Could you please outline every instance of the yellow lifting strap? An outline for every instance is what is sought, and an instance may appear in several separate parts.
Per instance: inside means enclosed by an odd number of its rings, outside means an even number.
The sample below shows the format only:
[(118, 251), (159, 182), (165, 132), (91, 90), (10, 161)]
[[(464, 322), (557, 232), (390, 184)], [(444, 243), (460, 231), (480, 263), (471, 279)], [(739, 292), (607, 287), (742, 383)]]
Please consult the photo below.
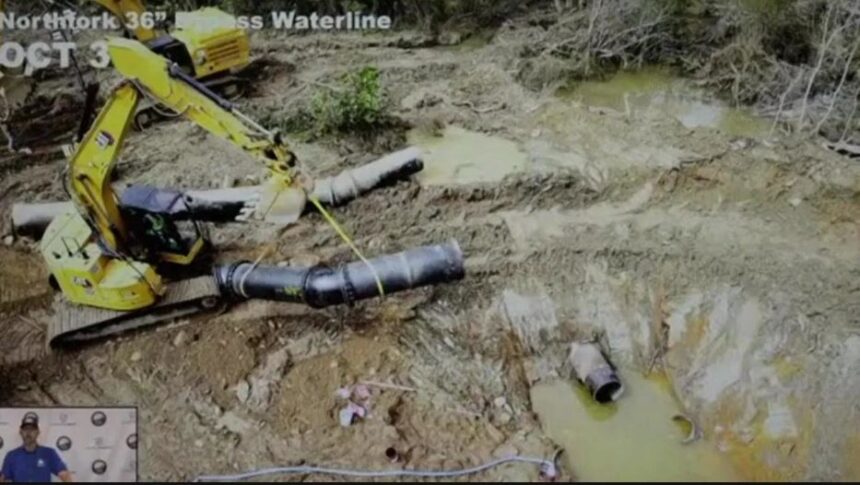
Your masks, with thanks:
[(380, 296), (385, 296), (383, 285), (375, 269), (365, 257), (344, 230), (330, 213), (325, 209), (320, 201), (314, 195), (308, 194), (309, 201), (317, 208), (324, 218), (340, 237), (351, 249), (356, 256), (367, 265), (375, 279)]

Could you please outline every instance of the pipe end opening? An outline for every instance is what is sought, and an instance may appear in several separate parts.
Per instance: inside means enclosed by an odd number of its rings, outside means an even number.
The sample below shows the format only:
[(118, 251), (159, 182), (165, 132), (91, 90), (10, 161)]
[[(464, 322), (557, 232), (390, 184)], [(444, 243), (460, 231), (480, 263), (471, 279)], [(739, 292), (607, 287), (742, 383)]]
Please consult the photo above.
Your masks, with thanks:
[(593, 396), (598, 403), (605, 404), (616, 401), (620, 396), (623, 390), (622, 384), (617, 381), (611, 381), (602, 385), (595, 390)]

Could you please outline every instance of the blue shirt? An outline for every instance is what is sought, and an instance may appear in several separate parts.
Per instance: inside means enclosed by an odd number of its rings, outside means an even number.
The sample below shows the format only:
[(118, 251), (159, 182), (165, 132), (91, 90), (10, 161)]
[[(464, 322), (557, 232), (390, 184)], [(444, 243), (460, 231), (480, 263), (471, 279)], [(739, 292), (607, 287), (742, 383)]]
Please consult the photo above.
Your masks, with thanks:
[(5, 480), (15, 482), (51, 482), (51, 475), (57, 475), (61, 472), (67, 470), (66, 465), (55, 450), (48, 447), (38, 446), (33, 452), (29, 452), (22, 446), (8, 452), (3, 462), (2, 473)]

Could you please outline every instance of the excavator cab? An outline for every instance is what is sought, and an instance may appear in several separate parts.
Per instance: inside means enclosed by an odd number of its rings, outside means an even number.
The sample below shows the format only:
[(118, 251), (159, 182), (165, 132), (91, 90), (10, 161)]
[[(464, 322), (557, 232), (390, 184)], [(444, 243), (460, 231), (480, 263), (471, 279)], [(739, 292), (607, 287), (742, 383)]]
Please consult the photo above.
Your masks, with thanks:
[[(144, 27), (142, 21), (134, 22), (136, 28), (129, 30), (128, 35), (145, 44), (155, 52), (178, 64), (191, 75), (198, 79), (207, 79), (218, 75), (227, 77), (244, 68), (250, 63), (250, 41), (247, 33), (237, 25), (237, 18), (215, 7), (206, 7), (187, 12), (177, 12), (175, 26), (170, 32), (157, 32), (152, 28)], [(143, 0), (93, 0), (120, 18), (124, 23), (131, 19), (139, 19), (147, 13)], [(222, 84), (229, 81), (221, 79), (214, 84)]]
[(136, 239), (130, 251), (142, 260), (153, 263), (166, 262), (185, 266), (191, 264), (206, 246), (208, 239), (200, 224), (193, 220), (183, 194), (177, 191), (157, 188), (143, 185), (131, 185), (123, 192), (120, 201), (120, 210), (130, 230), (130, 234), (134, 234)]
[(247, 33), (236, 25), (236, 18), (214, 7), (207, 7), (195, 11), (182, 14), (182, 18), (177, 18), (177, 26), (169, 35), (184, 46), (194, 70), (193, 75), (200, 80), (210, 76), (221, 73), (234, 72), (247, 66), (250, 62), (250, 43)]

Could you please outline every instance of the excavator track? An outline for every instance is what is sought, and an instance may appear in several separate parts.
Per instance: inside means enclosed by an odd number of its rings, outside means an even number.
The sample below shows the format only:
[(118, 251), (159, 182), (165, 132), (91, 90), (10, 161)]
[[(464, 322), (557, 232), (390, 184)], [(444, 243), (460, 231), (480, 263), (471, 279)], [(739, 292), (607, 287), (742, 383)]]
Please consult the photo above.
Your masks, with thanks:
[(198, 313), (218, 310), (225, 305), (215, 281), (212, 276), (202, 276), (172, 283), (167, 288), (167, 292), (156, 305), (139, 310), (126, 312), (73, 305), (61, 300), (54, 304), (55, 317), (49, 325), (47, 338), (51, 347), (58, 348), (95, 340), (166, 321)]

